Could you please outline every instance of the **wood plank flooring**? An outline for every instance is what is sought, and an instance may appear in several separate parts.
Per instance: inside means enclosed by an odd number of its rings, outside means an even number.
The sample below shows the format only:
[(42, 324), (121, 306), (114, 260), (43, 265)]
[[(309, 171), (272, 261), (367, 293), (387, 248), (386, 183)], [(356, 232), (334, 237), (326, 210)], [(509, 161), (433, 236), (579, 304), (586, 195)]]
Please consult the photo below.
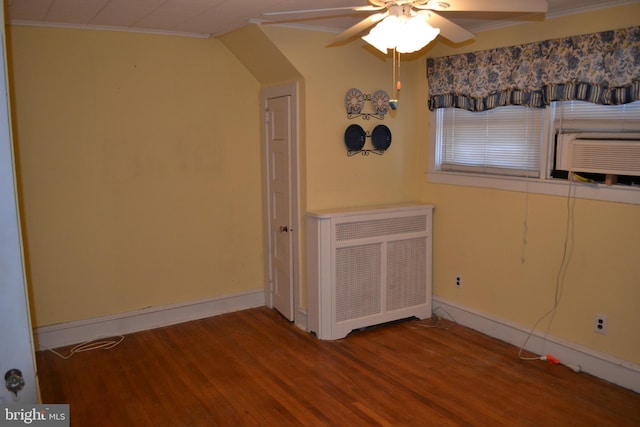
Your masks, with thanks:
[(79, 353), (66, 360), (48, 351), (36, 353), (43, 403), (70, 403), (71, 426), (350, 426), (640, 426), (640, 395), (585, 374), (576, 374), (565, 367), (540, 361), (528, 362), (519, 360), (517, 348), (448, 321), (414, 320), (365, 330), (338, 341), (322, 341), (290, 324), (275, 311), (263, 307), (128, 335), (116, 348)]

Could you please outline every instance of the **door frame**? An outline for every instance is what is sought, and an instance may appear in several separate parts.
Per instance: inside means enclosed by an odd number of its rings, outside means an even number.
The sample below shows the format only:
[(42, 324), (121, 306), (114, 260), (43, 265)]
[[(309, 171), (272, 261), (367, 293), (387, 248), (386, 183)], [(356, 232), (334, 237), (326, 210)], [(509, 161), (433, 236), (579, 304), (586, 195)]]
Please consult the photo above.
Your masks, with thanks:
[(291, 255), (292, 267), (291, 275), (292, 279), (293, 309), (294, 323), (303, 329), (307, 328), (306, 314), (301, 307), (301, 294), (300, 289), (301, 283), (300, 238), (299, 177), (299, 145), (298, 122), (299, 118), (298, 103), (298, 83), (292, 83), (263, 88), (260, 93), (261, 137), (262, 177), (263, 197), (263, 233), (265, 264), (265, 305), (273, 309), (272, 251), (270, 215), (269, 180), (270, 165), (268, 157), (267, 114), (268, 99), (289, 96), (291, 101), (290, 118), (291, 127), (290, 160), (289, 166), (290, 170), (291, 223), (292, 243), (292, 251)]

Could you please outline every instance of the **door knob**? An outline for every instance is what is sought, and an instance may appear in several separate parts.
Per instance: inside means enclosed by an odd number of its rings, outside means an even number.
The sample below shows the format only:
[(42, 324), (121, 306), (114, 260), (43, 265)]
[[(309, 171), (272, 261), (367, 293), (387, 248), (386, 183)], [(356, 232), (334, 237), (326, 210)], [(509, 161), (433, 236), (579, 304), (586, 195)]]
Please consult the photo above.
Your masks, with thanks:
[(280, 225), (279, 230), (282, 234), (282, 232), (287, 232), (289, 231), (288, 226), (281, 226)]
[(12, 393), (17, 397), (18, 392), (22, 390), (25, 384), (24, 377), (23, 379), (22, 372), (18, 369), (11, 369), (6, 372), (4, 377), (5, 379), (5, 387)]

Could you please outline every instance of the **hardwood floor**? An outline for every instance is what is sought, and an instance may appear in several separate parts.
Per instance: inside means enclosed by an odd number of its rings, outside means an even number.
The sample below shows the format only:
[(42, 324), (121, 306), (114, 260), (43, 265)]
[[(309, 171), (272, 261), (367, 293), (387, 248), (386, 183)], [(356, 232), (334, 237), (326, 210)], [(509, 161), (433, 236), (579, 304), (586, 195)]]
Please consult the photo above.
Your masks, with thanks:
[(44, 403), (70, 403), (71, 426), (428, 426), (640, 426), (640, 395), (585, 374), (577, 374), (563, 366), (540, 361), (530, 362), (518, 360), (517, 348), (447, 321), (415, 320), (365, 330), (338, 341), (322, 341), (290, 324), (276, 312), (267, 308), (258, 308), (129, 335), (115, 348), (78, 353), (66, 360), (48, 351), (36, 353), (42, 397)]

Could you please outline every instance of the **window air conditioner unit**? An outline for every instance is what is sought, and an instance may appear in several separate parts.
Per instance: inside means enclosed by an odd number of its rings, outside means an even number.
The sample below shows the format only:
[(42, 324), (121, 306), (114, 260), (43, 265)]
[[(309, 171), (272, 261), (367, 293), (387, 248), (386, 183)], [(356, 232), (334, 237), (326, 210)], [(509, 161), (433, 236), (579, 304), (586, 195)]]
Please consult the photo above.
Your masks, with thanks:
[(619, 133), (607, 132), (601, 133), (589, 132), (577, 133), (562, 133), (558, 134), (556, 157), (556, 169), (578, 172), (587, 172), (616, 175), (640, 175), (640, 133)]

